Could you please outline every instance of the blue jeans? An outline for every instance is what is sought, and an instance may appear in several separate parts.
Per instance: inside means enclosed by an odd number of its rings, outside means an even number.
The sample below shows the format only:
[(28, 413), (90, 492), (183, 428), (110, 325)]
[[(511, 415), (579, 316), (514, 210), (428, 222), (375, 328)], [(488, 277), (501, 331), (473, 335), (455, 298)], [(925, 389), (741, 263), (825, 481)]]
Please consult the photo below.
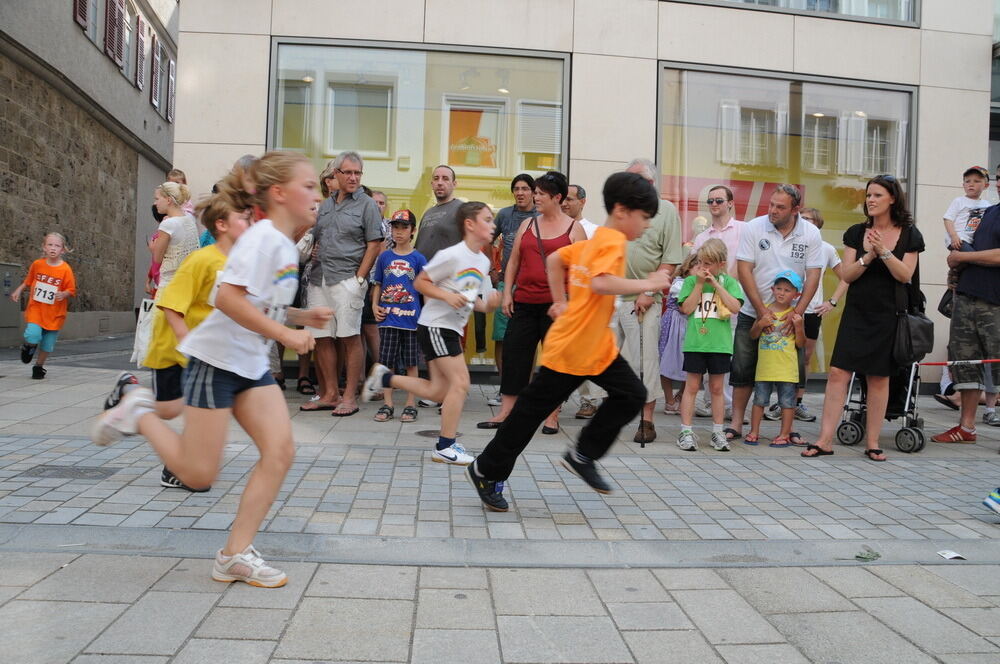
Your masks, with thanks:
[(769, 403), (772, 391), (776, 392), (779, 407), (783, 409), (787, 409), (795, 408), (796, 404), (797, 383), (790, 382), (757, 381), (754, 387), (754, 405), (766, 408)]

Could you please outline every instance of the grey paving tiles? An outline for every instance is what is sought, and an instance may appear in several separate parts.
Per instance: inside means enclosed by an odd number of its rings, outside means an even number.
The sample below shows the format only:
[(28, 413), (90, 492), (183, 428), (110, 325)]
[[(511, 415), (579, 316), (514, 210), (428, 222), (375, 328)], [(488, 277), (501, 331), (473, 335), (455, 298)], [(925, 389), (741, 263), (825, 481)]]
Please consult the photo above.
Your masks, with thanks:
[[(327, 598), (305, 597), (300, 604), (275, 652), (277, 658), (322, 659), (333, 655), (342, 660), (407, 661), (414, 608), (412, 601)], [(370, 629), (376, 624), (379, 629)]]
[(127, 605), (92, 602), (70, 602), (13, 600), (0, 607), (0, 622), (4, 627), (3, 658), (11, 662), (31, 662), (35, 664), (61, 664), (70, 660), (121, 613), (127, 609)]
[[(191, 633), (218, 600), (218, 595), (206, 593), (148, 592), (119, 617), (98, 639), (88, 646), (88, 652), (124, 654), (172, 655), (180, 649)], [(153, 624), (156, 628), (150, 629)]]
[(633, 663), (633, 658), (611, 620), (605, 617), (560, 616), (533, 615), (529, 616), (499, 616), (497, 620), (504, 662), (512, 663), (557, 663), (588, 662), (594, 664)]

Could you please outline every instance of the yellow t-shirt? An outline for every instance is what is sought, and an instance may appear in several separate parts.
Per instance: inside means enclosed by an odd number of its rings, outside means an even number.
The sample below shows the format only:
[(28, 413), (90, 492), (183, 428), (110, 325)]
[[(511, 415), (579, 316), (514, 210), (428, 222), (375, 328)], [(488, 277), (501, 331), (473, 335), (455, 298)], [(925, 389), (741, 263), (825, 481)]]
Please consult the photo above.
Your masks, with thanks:
[(799, 383), (799, 372), (795, 333), (786, 336), (782, 336), (780, 329), (793, 311), (792, 307), (780, 312), (772, 312), (774, 324), (773, 332), (760, 335), (755, 381), (774, 382)]
[(152, 334), (144, 364), (149, 368), (162, 369), (176, 365), (186, 366), (187, 358), (175, 349), (179, 342), (161, 309), (168, 308), (183, 315), (186, 326), (191, 330), (201, 323), (213, 310), (214, 296), (218, 276), (224, 268), (226, 257), (215, 245), (209, 245), (190, 254), (183, 262), (165, 289), (160, 292), (154, 317)]
[(568, 309), (551, 326), (544, 340), (540, 364), (554, 371), (577, 376), (591, 376), (601, 374), (619, 354), (615, 336), (609, 325), (615, 306), (615, 297), (611, 295), (598, 295), (590, 289), (592, 278), (605, 274), (624, 276), (626, 239), (620, 231), (600, 226), (590, 240), (578, 242), (559, 249), (559, 254), (567, 268), (569, 287)]

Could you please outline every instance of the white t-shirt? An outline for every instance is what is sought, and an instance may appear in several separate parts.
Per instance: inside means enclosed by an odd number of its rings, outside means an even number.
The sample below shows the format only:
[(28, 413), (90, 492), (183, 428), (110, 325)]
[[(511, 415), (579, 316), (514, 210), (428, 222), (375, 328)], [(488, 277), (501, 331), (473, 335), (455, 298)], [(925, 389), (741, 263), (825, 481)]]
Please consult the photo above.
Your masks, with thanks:
[(158, 230), (170, 236), (169, 243), (161, 263), (158, 288), (164, 289), (172, 278), (183, 261), (188, 255), (199, 248), (199, 233), (195, 219), (189, 213), (181, 217), (169, 217), (160, 222)]
[(822, 285), (823, 273), (827, 269), (833, 269), (842, 262), (841, 258), (836, 248), (825, 240), (822, 244), (822, 252), (824, 263), (823, 272), (821, 272), (820, 283), (811, 301), (806, 310), (806, 313), (814, 313), (824, 300), (823, 289)]
[[(785, 270), (794, 271), (805, 282), (807, 269), (823, 267), (825, 263), (822, 251), (822, 240), (820, 232), (814, 225), (798, 216), (794, 229), (785, 237), (775, 229), (768, 216), (764, 215), (749, 221), (741, 231), (737, 260), (754, 263), (753, 274), (755, 283), (762, 301), (767, 304), (773, 300), (771, 291), (776, 275)], [(756, 318), (756, 312), (748, 296), (746, 298), (740, 312)]]
[[(269, 219), (262, 219), (242, 234), (231, 250), (219, 282), (246, 287), (248, 301), (271, 319), (284, 324), (287, 308), (292, 302), (298, 288), (298, 252), (289, 238), (275, 228)], [(269, 369), (269, 349), (273, 341), (238, 324), (217, 308), (182, 341), (178, 348), (181, 353), (198, 359), (217, 368), (226, 370), (252, 380), (262, 377)]]
[(581, 218), (579, 223), (584, 230), (587, 239), (591, 239), (595, 232), (598, 227), (598, 225), (592, 222), (585, 218)]
[(480, 296), (487, 300), (494, 289), (489, 278), (490, 260), (481, 252), (475, 252), (463, 241), (437, 252), (423, 270), (438, 287), (450, 292), (461, 293), (467, 298), (469, 305), (459, 309), (455, 309), (445, 301), (434, 298), (426, 298), (418, 321), (418, 325), (451, 329), (461, 334), (464, 330), (476, 298)]
[[(956, 231), (962, 241), (971, 243), (975, 232), (982, 218), (984, 209), (994, 204), (990, 201), (982, 198), (978, 199), (970, 199), (964, 195), (953, 200), (944, 214), (944, 218), (952, 221)], [(945, 237), (945, 246), (951, 245), (951, 237), (946, 232)]]

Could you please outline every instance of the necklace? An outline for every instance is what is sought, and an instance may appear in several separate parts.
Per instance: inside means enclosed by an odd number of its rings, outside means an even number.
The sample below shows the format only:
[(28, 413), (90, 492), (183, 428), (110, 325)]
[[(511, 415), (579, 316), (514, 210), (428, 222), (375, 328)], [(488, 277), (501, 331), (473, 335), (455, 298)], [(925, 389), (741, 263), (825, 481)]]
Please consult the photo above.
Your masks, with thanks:
[(704, 297), (706, 294), (703, 290), (702, 299), (702, 307), (699, 315), (701, 319), (701, 324), (697, 332), (702, 335), (706, 335), (708, 331), (706, 324), (709, 314), (709, 309), (712, 303), (711, 298), (706, 304)]

